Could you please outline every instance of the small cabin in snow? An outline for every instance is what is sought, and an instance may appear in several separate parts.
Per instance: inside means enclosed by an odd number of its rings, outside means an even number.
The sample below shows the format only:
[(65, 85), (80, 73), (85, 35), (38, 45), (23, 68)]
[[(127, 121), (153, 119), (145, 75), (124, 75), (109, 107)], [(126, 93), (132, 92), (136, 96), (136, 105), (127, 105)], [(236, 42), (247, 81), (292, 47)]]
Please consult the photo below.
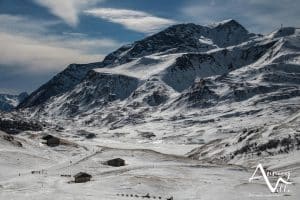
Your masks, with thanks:
[(41, 138), (44, 140), (46, 140), (46, 144), (51, 147), (54, 147), (60, 145), (60, 139), (54, 136), (50, 135), (47, 135)]
[(55, 137), (51, 137), (53, 138), (48, 139), (46, 142), (47, 145), (51, 147), (54, 147), (59, 145), (60, 143), (60, 139)]
[(106, 161), (106, 163), (107, 165), (116, 167), (125, 166), (125, 160), (124, 160), (120, 158), (116, 158), (111, 160)]
[(75, 176), (74, 174), (75, 183), (82, 183), (90, 181), (90, 180), (92, 177), (91, 175), (84, 172), (81, 172), (77, 173)]

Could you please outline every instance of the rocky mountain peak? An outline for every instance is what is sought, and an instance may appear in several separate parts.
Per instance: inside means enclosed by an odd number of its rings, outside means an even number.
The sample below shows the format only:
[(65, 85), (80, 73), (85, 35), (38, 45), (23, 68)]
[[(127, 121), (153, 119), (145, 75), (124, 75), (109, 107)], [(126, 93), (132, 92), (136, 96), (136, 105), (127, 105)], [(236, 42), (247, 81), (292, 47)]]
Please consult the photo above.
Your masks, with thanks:
[(203, 26), (192, 23), (178, 24), (170, 27), (158, 33), (145, 38), (132, 44), (123, 46), (106, 57), (103, 62), (106, 65), (117, 65), (132, 61), (134, 59), (156, 53), (165, 54), (187, 52), (204, 52), (219, 47), (224, 47), (236, 45), (255, 35), (249, 33), (244, 27), (234, 20), (229, 20), (213, 25), (215, 26)]

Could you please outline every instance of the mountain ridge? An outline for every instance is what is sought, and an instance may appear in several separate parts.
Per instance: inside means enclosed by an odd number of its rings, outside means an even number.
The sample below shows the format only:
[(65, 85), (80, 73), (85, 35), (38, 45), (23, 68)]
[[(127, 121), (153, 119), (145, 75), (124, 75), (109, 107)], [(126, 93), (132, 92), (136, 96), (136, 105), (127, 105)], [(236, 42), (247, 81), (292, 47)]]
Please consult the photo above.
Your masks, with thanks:
[[(266, 35), (251, 34), (234, 20), (231, 20), (209, 27), (192, 24), (176, 25), (144, 39), (120, 48), (106, 57), (103, 62), (70, 66), (32, 94), (20, 107), (19, 112), (30, 118), (48, 122), (74, 131), (83, 129), (101, 134), (102, 138), (111, 139), (187, 144), (197, 144), (202, 145), (187, 155), (197, 159), (205, 159), (215, 162), (239, 162), (249, 155), (275, 155), (281, 152), (287, 153), (299, 149), (299, 128), (294, 122), (273, 130), (274, 124), (281, 124), (292, 116), (300, 112), (300, 31), (295, 28), (283, 28)], [(151, 137), (143, 137), (145, 130)]]
[[(24, 108), (38, 105), (46, 101), (52, 96), (60, 94), (73, 88), (86, 74), (90, 69), (97, 67), (106, 67), (110, 65), (123, 64), (131, 61), (136, 58), (146, 56), (143, 52), (147, 49), (148, 54), (159, 53), (168, 50), (173, 50), (167, 53), (194, 52), (201, 52), (202, 47), (198, 37), (200, 35), (209, 35), (217, 40), (217, 36), (224, 33), (225, 31), (227, 40), (216, 42), (222, 46), (224, 46), (239, 43), (249, 37), (253, 37), (255, 35), (249, 33), (245, 28), (235, 21), (231, 19), (228, 23), (212, 28), (191, 23), (174, 25), (158, 33), (141, 40), (128, 45), (123, 46), (105, 57), (102, 62), (99, 62), (87, 64), (72, 64), (60, 73), (55, 76), (49, 81), (29, 95), (17, 108)], [(215, 48), (215, 46), (204, 43), (203, 50), (204, 51)], [(232, 41), (236, 38), (234, 34), (236, 32), (240, 38), (236, 41)], [(70, 79), (67, 81), (61, 80), (63, 79)], [(231, 23), (233, 27), (229, 26)], [(117, 57), (119, 61), (116, 60)]]

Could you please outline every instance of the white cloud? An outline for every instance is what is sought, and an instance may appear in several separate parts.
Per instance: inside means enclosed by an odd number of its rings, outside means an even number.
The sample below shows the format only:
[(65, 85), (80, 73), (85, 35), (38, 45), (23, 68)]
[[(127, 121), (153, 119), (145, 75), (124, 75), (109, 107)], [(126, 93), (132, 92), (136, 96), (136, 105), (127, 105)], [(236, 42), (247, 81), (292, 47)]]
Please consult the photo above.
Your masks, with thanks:
[[(121, 46), (123, 44), (111, 39), (107, 38), (93, 39), (88, 38), (84, 36), (75, 36), (73, 35), (73, 37), (59, 36), (50, 36), (46, 38), (43, 39), (43, 41), (54, 46), (62, 46), (66, 48), (73, 49), (77, 49), (83, 52), (102, 52), (107, 53), (108, 50), (112, 50)], [(69, 34), (74, 34), (75, 33), (71, 33)]]
[(78, 16), (82, 9), (84, 9), (88, 6), (94, 4), (94, 3), (104, 1), (102, 0), (33, 0), (40, 5), (49, 9), (52, 14), (62, 19), (68, 24), (72, 26), (73, 26), (77, 25), (78, 21)]
[[(101, 52), (103, 53), (116, 48), (121, 44), (111, 39), (107, 38), (94, 39), (88, 38), (83, 34), (77, 33), (66, 33), (62, 35), (49, 35), (47, 31), (48, 25), (44, 25), (45, 23), (39, 21), (35, 21), (20, 17), (21, 16), (0, 15), (0, 21), (3, 26), (0, 26), (0, 43), (2, 47), (0, 50), (0, 65), (2, 66), (13, 67), (14, 69), (18, 69), (23, 72), (34, 73), (43, 73), (56, 72), (64, 68), (71, 63), (84, 63), (101, 61), (104, 56)], [(10, 25), (14, 23), (14, 27)], [(24, 27), (30, 27), (28, 29)]]
[(0, 22), (1, 26), (0, 27), (0, 31), (11, 32), (15, 32), (30, 33), (30, 35), (37, 33), (39, 33), (46, 32), (49, 27), (53, 25), (55, 25), (59, 23), (58, 21), (45, 21), (31, 20), (18, 15), (16, 15), (0, 14)]
[(102, 55), (94, 55), (86, 54), (78, 50), (70, 48), (57, 45), (53, 45), (50, 41), (50, 43), (39, 41), (33, 38), (28, 38), (23, 36), (13, 35), (5, 33), (0, 33), (0, 43), (6, 48), (0, 48), (0, 63), (5, 66), (20, 68), (20, 70), (32, 73), (44, 73), (54, 71), (58, 71), (64, 68), (71, 63), (81, 63), (92, 62), (101, 60)]
[(111, 22), (120, 24), (127, 28), (127, 29), (145, 33), (152, 33), (157, 31), (167, 26), (169, 26), (176, 23), (175, 21), (169, 19), (157, 17), (145, 12), (132, 10), (123, 9), (105, 8), (96, 8), (98, 9), (94, 9), (86, 10), (85, 12), (86, 14), (101, 18), (105, 20), (107, 20)]
[(139, 32), (148, 33), (152, 33), (162, 28), (176, 23), (175, 21), (168, 19), (155, 16), (145, 12), (125, 9), (105, 8), (89, 9), (92, 5), (96, 5), (97, 2), (102, 2), (106, 0), (32, 0), (42, 6), (48, 8), (51, 13), (65, 21), (68, 24), (72, 26), (77, 26), (79, 19), (79, 15), (83, 10), (87, 9), (84, 13), (107, 20), (111, 22), (121, 24), (128, 29), (133, 30)]

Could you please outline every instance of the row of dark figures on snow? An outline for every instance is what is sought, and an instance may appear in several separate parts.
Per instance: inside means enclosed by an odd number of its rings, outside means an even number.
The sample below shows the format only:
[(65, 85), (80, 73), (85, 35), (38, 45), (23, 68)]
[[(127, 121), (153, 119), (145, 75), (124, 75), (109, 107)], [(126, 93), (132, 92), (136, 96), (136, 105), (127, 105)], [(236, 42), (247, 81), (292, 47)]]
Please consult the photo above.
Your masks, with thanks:
[(168, 198), (163, 198), (160, 196), (150, 196), (150, 194), (148, 193), (145, 195), (129, 194), (117, 194), (117, 196), (126, 197), (142, 198), (153, 199), (162, 199), (169, 200), (173, 200), (173, 197), (172, 196)]

